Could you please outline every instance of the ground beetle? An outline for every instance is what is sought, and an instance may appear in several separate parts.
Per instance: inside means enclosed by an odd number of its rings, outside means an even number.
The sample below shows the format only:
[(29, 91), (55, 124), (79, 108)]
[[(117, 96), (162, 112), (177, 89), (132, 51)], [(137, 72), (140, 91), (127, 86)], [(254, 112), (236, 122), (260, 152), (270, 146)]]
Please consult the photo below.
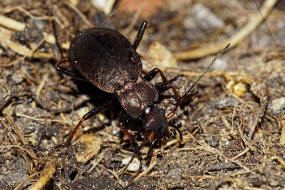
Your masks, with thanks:
[[(131, 120), (141, 121), (141, 125), (139, 131), (142, 131), (147, 137), (145, 141), (151, 144), (148, 153), (148, 159), (154, 146), (161, 139), (167, 135), (169, 126), (176, 128), (182, 139), (182, 134), (172, 120), (168, 122), (168, 119), (172, 117), (180, 104), (184, 102), (190, 97), (193, 90), (197, 83), (207, 71), (203, 73), (183, 96), (179, 97), (178, 92), (172, 84), (178, 77), (168, 80), (160, 69), (156, 68), (147, 73), (143, 73), (140, 57), (136, 50), (141, 41), (147, 25), (147, 21), (143, 21), (133, 44), (130, 43), (128, 39), (118, 32), (114, 30), (105, 28), (92, 28), (81, 32), (71, 41), (71, 45), (69, 49), (69, 62), (76, 72), (72, 72), (61, 66), (64, 61), (57, 63), (56, 68), (60, 71), (79, 79), (86, 80), (86, 79), (101, 90), (105, 92), (113, 94), (115, 98), (106, 101), (99, 106), (94, 108), (84, 115), (72, 131), (64, 144), (69, 145), (73, 137), (82, 122), (108, 108), (117, 100), (123, 109), (120, 118), (120, 126), (123, 130), (125, 134), (138, 151), (138, 148), (133, 136), (128, 131), (128, 122)], [(174, 109), (167, 115), (164, 109), (158, 108), (156, 104), (164, 98), (161, 93), (171, 88), (174, 91), (172, 96), (177, 102)], [(154, 85), (150, 82), (157, 74), (161, 74), (162, 82)], [(213, 60), (208, 69), (212, 64), (216, 60)]]

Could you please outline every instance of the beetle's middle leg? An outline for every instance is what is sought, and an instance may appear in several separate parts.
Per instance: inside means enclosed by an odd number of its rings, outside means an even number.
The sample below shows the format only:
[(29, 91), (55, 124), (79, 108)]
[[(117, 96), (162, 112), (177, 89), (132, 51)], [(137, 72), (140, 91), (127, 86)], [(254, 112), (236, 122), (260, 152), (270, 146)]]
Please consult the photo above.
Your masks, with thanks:
[(128, 121), (128, 117), (125, 113), (121, 113), (120, 120), (120, 127), (123, 131), (124, 135), (127, 137), (131, 144), (135, 149), (136, 153), (138, 150), (138, 145), (135, 141), (135, 140), (134, 136), (130, 133), (128, 131), (126, 127), (125, 126), (127, 125)]
[(63, 145), (58, 145), (58, 147), (63, 146), (68, 146), (71, 142), (76, 132), (79, 128), (82, 123), (86, 120), (87, 120), (101, 112), (108, 108), (109, 108), (109, 107), (112, 102), (112, 100), (110, 100), (102, 104), (97, 107), (94, 108), (85, 114), (80, 120), (74, 128), (69, 134), (69, 137), (68, 138)]

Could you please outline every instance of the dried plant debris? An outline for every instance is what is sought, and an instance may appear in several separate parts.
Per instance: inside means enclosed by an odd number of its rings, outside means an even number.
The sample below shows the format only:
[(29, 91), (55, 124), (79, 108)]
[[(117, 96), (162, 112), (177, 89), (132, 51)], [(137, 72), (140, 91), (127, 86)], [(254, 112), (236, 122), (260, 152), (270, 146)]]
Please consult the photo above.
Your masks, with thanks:
[[(271, 0), (253, 2), (244, 0), (230, 2), (226, 0), (213, 1), (209, 0), (190, 1), (186, 0), (174, 1), (170, 0), (142, 1), (123, 0), (89, 1), (70, 0), (66, 1), (2, 0), (0, 6), (0, 189), (285, 189), (285, 74), (284, 27), (285, 14), (283, 1)], [(140, 24), (146, 18), (148, 22), (148, 26), (138, 51), (143, 63), (144, 72), (156, 67), (162, 69), (168, 79), (179, 76), (173, 84), (181, 96), (186, 91), (207, 67), (212, 57), (205, 57), (219, 51), (231, 42), (231, 49), (218, 58), (210, 70), (198, 84), (189, 101), (180, 106), (174, 116), (176, 124), (184, 136), (180, 141), (178, 131), (170, 129), (166, 140), (154, 148), (151, 158), (147, 163), (147, 153), (150, 146), (143, 146), (138, 155), (120, 127), (119, 116), (120, 107), (112, 107), (83, 123), (69, 146), (56, 149), (54, 147), (66, 141), (70, 132), (84, 114), (101, 103), (108, 95), (86, 82), (75, 80), (58, 72), (55, 68), (56, 61), (67, 57), (71, 39), (80, 31), (92, 27), (103, 26), (115, 29), (122, 33), (133, 43)], [(175, 100), (167, 98), (158, 105), (169, 113), (174, 108)], [(143, 135), (134, 131), (130, 131), (138, 145), (144, 144)], [(168, 97), (174, 93), (171, 89), (163, 94)], [(161, 78), (155, 77), (154, 82), (161, 82)]]

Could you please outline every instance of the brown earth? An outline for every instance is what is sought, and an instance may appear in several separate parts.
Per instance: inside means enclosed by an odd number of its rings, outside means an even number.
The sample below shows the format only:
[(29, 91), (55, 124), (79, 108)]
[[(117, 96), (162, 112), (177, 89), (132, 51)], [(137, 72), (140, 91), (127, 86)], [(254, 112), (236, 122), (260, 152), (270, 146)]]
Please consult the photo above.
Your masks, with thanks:
[[(218, 51), (224, 47), (223, 43), (241, 31), (251, 19), (256, 18), (261, 14), (256, 7), (262, 7), (264, 1), (228, 1), (195, 0), (164, 1), (160, 4), (155, 1), (155, 7), (159, 10), (138, 18), (128, 10), (141, 10), (133, 7), (124, 12), (120, 3), (120, 11), (116, 10), (116, 4), (110, 16), (105, 16), (88, 1), (65, 1), (1, 0), (0, 5), (0, 174), (0, 189), (40, 189), (43, 185), (45, 189), (285, 189), (285, 55), (284, 50), (285, 40), (285, 3), (281, 1), (277, 3), (264, 23), (255, 28), (244, 40), (236, 44), (230, 41), (233, 47), (217, 58), (216, 62), (199, 83), (193, 96), (193, 100), (181, 106), (174, 116), (183, 134), (183, 140), (179, 140), (179, 135), (170, 127), (170, 134), (160, 146), (155, 147), (150, 165), (146, 163), (147, 146), (141, 150), (141, 169), (124, 172), (121, 176), (124, 161), (133, 155), (134, 151), (120, 130), (118, 120), (120, 107), (113, 107), (82, 124), (82, 128), (77, 134), (72, 146), (54, 151), (47, 150), (67, 139), (70, 130), (87, 111), (109, 97), (88, 83), (75, 80), (56, 71), (54, 65), (61, 57), (55, 45), (51, 25), (52, 15), (56, 23), (56, 34), (65, 56), (70, 41), (78, 31), (95, 26), (113, 27), (121, 32), (132, 41), (143, 18), (150, 22), (138, 51), (142, 57), (144, 70), (148, 71), (155, 66), (163, 69), (168, 78), (183, 74), (174, 84), (181, 95), (186, 91), (194, 80), (207, 68), (213, 57), (205, 52), (208, 47), (214, 47)], [(156, 60), (148, 47), (154, 42), (158, 42), (171, 52), (173, 64), (170, 69), (161, 63), (169, 64), (169, 60), (164, 56)], [(169, 99), (158, 105), (170, 112), (176, 100)], [(198, 50), (206, 55), (191, 61), (193, 51)], [(141, 145), (143, 138), (137, 131), (129, 131), (134, 134), (137, 142)], [(187, 57), (179, 56), (186, 51)], [(160, 81), (158, 76), (153, 82)], [(130, 166), (136, 167), (135, 163)]]

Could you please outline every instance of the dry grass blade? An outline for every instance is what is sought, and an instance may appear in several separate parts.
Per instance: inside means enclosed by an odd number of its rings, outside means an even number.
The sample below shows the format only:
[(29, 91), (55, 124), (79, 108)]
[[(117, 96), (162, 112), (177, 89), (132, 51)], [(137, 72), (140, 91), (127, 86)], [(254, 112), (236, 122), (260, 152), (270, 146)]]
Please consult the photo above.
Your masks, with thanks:
[(0, 25), (1, 25), (8, 28), (13, 30), (20, 31), (24, 30), (25, 26), (25, 24), (17, 21), (8, 17), (4, 16), (5, 15), (0, 15)]
[(12, 41), (10, 39), (12, 34), (9, 32), (4, 32), (3, 33), (4, 29), (1, 29), (0, 32), (0, 42), (3, 46), (7, 46), (9, 48), (13, 51), (17, 53), (26, 57), (31, 57), (45, 59), (49, 59), (54, 58), (54, 55), (53, 55), (49, 53), (39, 52), (35, 52), (32, 50), (23, 45), (20, 44)]
[(56, 170), (56, 168), (55, 161), (54, 163), (53, 161), (49, 163), (45, 168), (42, 173), (42, 176), (28, 189), (31, 190), (39, 190), (43, 189), (43, 188), (52, 177), (54, 174)]
[(154, 166), (156, 165), (157, 157), (156, 155), (153, 155), (151, 159), (150, 164), (145, 170), (132, 180), (132, 181), (129, 185), (132, 183), (134, 183), (144, 176), (153, 169)]
[[(205, 57), (216, 53), (222, 50), (226, 45), (230, 43), (232, 48), (236, 46), (246, 39), (248, 35), (250, 35), (264, 20), (267, 17), (274, 6), (278, 1), (279, 0), (266, 0), (263, 5), (260, 11), (250, 17), (249, 22), (238, 32), (235, 35), (228, 39), (222, 42), (217, 43), (207, 44), (197, 49), (181, 52), (176, 53), (175, 56), (177, 60), (184, 60), (195, 59)], [(262, 14), (259, 13), (261, 12)]]

